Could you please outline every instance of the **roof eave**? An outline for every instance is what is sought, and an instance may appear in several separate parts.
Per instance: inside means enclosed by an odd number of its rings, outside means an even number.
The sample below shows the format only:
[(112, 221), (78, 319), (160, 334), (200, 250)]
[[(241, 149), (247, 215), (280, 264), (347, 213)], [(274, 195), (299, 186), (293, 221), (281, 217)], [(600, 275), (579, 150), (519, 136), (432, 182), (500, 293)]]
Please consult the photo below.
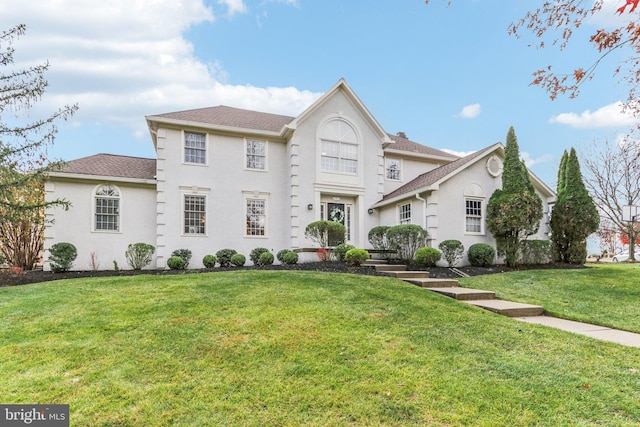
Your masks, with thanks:
[(157, 183), (156, 179), (139, 178), (121, 177), (105, 175), (82, 174), (78, 173), (54, 172), (48, 173), (48, 178), (55, 178), (76, 180), (95, 181), (101, 181), (116, 182), (149, 185), (156, 185)]
[(410, 157), (424, 159), (440, 161), (444, 161), (449, 163), (459, 159), (459, 157), (449, 157), (434, 155), (403, 150), (394, 148), (384, 147), (385, 153), (401, 155), (406, 157)]
[(229, 126), (217, 125), (194, 121), (175, 119), (157, 116), (145, 116), (150, 130), (155, 128), (151, 123), (170, 125), (178, 127), (188, 127), (201, 129), (223, 133), (240, 134), (247, 135), (258, 136), (276, 139), (282, 139), (284, 130), (286, 127), (279, 131), (270, 131), (264, 130)]

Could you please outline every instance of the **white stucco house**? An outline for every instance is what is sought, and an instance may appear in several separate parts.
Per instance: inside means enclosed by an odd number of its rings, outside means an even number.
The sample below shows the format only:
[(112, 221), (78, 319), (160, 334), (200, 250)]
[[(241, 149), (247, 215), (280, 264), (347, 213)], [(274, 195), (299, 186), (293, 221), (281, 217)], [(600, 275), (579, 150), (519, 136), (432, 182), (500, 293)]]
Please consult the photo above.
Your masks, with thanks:
[[(103, 269), (112, 269), (115, 260), (121, 268), (126, 268), (125, 251), (129, 243), (144, 242), (156, 246), (155, 260), (149, 268), (164, 268), (173, 250), (185, 248), (194, 252), (190, 267), (199, 268), (204, 255), (226, 248), (234, 249), (246, 256), (256, 247), (266, 247), (274, 253), (282, 249), (300, 249), (313, 247), (304, 234), (306, 225), (320, 219), (340, 220), (347, 227), (347, 241), (359, 248), (369, 248), (368, 231), (375, 226), (414, 223), (427, 229), (432, 247), (447, 239), (458, 239), (467, 247), (476, 242), (496, 243), (485, 227), (485, 206), (493, 191), (501, 186), (503, 144), (497, 143), (462, 158), (411, 141), (402, 133), (392, 135), (386, 132), (342, 78), (312, 105), (296, 117), (292, 117), (221, 106), (148, 116), (146, 120), (157, 157), (153, 159), (101, 154), (70, 161), (64, 169), (51, 174), (46, 186), (46, 199), (65, 198), (72, 203), (71, 209), (52, 208), (47, 211), (46, 248), (57, 242), (71, 242), (79, 249), (74, 269), (91, 269), (91, 253)], [(531, 173), (534, 185), (543, 202), (545, 213), (555, 201), (555, 193)], [(532, 238), (548, 239), (548, 218), (546, 213), (538, 235)]]

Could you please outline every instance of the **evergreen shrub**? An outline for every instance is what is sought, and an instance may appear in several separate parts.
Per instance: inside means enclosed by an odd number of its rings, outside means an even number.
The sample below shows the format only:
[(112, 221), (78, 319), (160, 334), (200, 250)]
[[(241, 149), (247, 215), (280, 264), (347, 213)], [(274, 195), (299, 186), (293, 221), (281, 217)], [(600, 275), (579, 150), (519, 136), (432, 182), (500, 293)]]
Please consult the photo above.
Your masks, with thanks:
[(173, 251), (171, 255), (180, 257), (184, 261), (184, 265), (183, 269), (187, 268), (192, 257), (192, 251), (188, 249), (178, 249)]
[(214, 268), (217, 262), (217, 259), (215, 255), (214, 255), (209, 254), (204, 256), (202, 262), (206, 269), (207, 268)]
[(439, 248), (442, 253), (443, 258), (447, 261), (449, 268), (454, 267), (457, 263), (462, 257), (464, 253), (464, 247), (462, 243), (458, 240), (444, 240), (439, 244)]
[(216, 254), (217, 260), (221, 268), (222, 267), (229, 267), (231, 264), (231, 258), (238, 252), (232, 249), (223, 249), (216, 252)]
[(333, 251), (333, 255), (334, 255), (337, 261), (344, 262), (345, 260), (345, 256), (348, 251), (355, 248), (353, 245), (345, 243), (341, 243), (341, 244), (335, 247)]
[(130, 267), (134, 270), (141, 270), (145, 267), (151, 263), (153, 254), (154, 254), (155, 250), (154, 246), (146, 243), (138, 242), (140, 243), (129, 244), (125, 253), (126, 260)]
[(252, 249), (249, 256), (249, 257), (252, 263), (257, 266), (262, 265), (260, 261), (260, 258), (263, 253), (266, 253), (270, 251), (266, 248), (260, 247)]
[(263, 252), (260, 256), (258, 265), (264, 266), (267, 265), (272, 265), (274, 261), (274, 255), (270, 252), (266, 251), (268, 252)]
[(494, 264), (495, 257), (496, 253), (495, 249), (491, 245), (484, 243), (472, 244), (467, 253), (468, 259), (472, 266), (483, 267), (487, 267)]
[(288, 265), (296, 264), (298, 261), (299, 257), (297, 253), (292, 251), (289, 251), (283, 255), (281, 262)]
[(415, 264), (426, 267), (435, 267), (436, 263), (441, 259), (441, 253), (435, 248), (427, 247), (423, 247), (418, 249), (415, 253)]
[(246, 262), (246, 258), (244, 255), (237, 253), (233, 254), (230, 259), (230, 264), (231, 264), (237, 267), (243, 267)]
[(175, 270), (181, 270), (185, 269), (187, 264), (184, 260), (184, 259), (179, 256), (174, 255), (170, 257), (167, 261), (167, 265), (170, 269)]
[(73, 263), (77, 257), (77, 248), (73, 244), (66, 242), (60, 242), (51, 246), (50, 250), (50, 256), (49, 260), (51, 263), (51, 269), (55, 272), (63, 272), (67, 271), (72, 267)]
[(353, 266), (359, 266), (363, 263), (370, 258), (369, 252), (364, 249), (351, 248), (347, 251), (344, 256), (344, 260), (349, 264)]

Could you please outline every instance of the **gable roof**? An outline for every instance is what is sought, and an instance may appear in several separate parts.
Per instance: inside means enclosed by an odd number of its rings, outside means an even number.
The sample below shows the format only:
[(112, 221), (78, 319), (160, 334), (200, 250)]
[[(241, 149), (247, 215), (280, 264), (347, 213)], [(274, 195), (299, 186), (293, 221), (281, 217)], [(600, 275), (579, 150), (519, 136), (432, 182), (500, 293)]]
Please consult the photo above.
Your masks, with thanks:
[(458, 159), (452, 162), (420, 175), (411, 181), (384, 196), (381, 200), (376, 203), (373, 207), (379, 207), (405, 198), (410, 194), (415, 194), (429, 190), (433, 186), (445, 181), (460, 172), (486, 155), (494, 151), (504, 149), (501, 143), (497, 143), (484, 149)]
[(134, 157), (101, 153), (67, 162), (60, 170), (50, 173), (50, 176), (84, 175), (93, 176), (122, 178), (136, 180), (155, 180), (156, 170), (156, 160), (147, 158)]
[(231, 128), (248, 129), (271, 132), (280, 132), (284, 127), (296, 118), (287, 116), (242, 109), (222, 105), (220, 106), (196, 109), (175, 112), (156, 115), (147, 117), (147, 119), (156, 118), (161, 118), (189, 122), (220, 126)]
[(459, 159), (459, 156), (454, 155), (441, 150), (426, 146), (410, 140), (404, 136), (398, 135), (386, 134), (392, 139), (394, 143), (389, 145), (385, 148), (388, 151), (397, 150), (408, 153), (414, 153), (428, 156), (434, 158), (439, 158), (448, 161)]

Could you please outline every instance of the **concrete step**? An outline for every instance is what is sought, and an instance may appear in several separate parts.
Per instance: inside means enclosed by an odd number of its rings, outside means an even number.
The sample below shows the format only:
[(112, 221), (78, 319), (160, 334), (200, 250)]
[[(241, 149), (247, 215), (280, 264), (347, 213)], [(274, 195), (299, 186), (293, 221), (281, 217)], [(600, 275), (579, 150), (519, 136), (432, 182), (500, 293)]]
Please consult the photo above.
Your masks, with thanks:
[(430, 287), (429, 290), (436, 292), (454, 299), (463, 301), (474, 300), (490, 300), (495, 299), (495, 292), (489, 291), (466, 288), (458, 287), (440, 288), (442, 287)]
[(544, 308), (541, 306), (519, 303), (494, 299), (496, 300), (465, 300), (465, 302), (508, 317), (518, 317), (539, 316), (543, 314)]
[(388, 260), (374, 259), (368, 259), (362, 264), (364, 265), (371, 266), (388, 264)]
[(404, 271), (406, 270), (406, 265), (394, 264), (396, 265), (381, 265), (377, 264), (379, 265), (375, 265), (375, 269), (379, 272)]
[(412, 278), (428, 278), (429, 276), (429, 272), (427, 271), (390, 271), (384, 273), (386, 274), (393, 277), (401, 279)]
[(459, 283), (457, 280), (453, 279), (426, 278), (406, 278), (401, 280), (403, 280), (409, 283), (422, 287), (429, 288), (433, 288), (458, 287)]

